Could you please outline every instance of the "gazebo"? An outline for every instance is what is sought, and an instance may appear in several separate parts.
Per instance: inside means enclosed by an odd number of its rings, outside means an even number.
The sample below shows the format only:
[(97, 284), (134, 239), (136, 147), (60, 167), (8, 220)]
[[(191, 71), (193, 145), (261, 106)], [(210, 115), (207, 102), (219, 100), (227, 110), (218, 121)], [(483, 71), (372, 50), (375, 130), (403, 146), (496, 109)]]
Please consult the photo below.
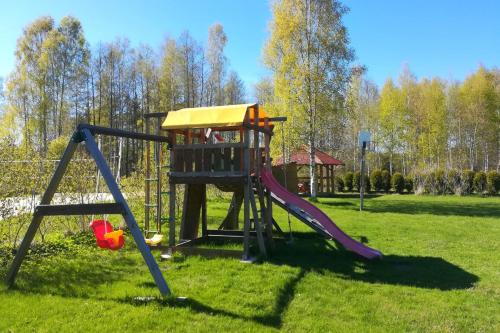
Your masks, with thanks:
[[(337, 159), (318, 149), (315, 149), (315, 155), (317, 187), (317, 193), (325, 195), (334, 193), (334, 175), (335, 167), (346, 165), (341, 160)], [(306, 166), (308, 167), (310, 163), (309, 156), (309, 148), (304, 145), (301, 149), (293, 152), (290, 157), (289, 164), (295, 164), (297, 167), (297, 178), (299, 185), (298, 192), (310, 191), (310, 178), (308, 172), (300, 172)], [(283, 157), (281, 156), (274, 161), (274, 165), (278, 167), (283, 165)], [(300, 186), (301, 183), (304, 186)]]

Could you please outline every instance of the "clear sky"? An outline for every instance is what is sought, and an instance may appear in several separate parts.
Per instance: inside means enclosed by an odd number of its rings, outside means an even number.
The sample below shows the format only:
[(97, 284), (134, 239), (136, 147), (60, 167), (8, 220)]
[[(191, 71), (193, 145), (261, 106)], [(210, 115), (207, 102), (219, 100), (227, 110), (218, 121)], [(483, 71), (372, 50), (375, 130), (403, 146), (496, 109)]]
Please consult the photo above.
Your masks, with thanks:
[[(481, 64), (490, 67), (500, 65), (500, 0), (478, 0), (472, 1), (450, 0), (347, 0), (343, 2), (351, 9), (344, 21), (350, 33), (352, 45), (356, 51), (357, 62), (368, 66), (368, 77), (381, 86), (387, 77), (397, 77), (403, 65), (407, 63), (418, 78), (436, 76), (448, 79), (462, 80)], [(226, 51), (232, 69), (236, 70), (246, 83), (248, 88), (267, 72), (261, 64), (261, 50), (267, 36), (267, 27), (271, 14), (268, 0), (165, 0), (161, 1), (75, 0), (0, 0), (0, 76), (4, 77), (14, 69), (14, 52), (17, 38), (21, 35), (23, 27), (41, 15), (51, 15), (57, 20), (66, 15), (76, 16), (82, 23), (88, 41), (93, 47), (100, 41), (111, 41), (117, 37), (128, 37), (133, 47), (145, 42), (158, 50), (166, 36), (176, 37), (183, 31), (188, 29), (197, 40), (206, 41), (208, 27), (215, 22), (223, 24), (229, 40)]]

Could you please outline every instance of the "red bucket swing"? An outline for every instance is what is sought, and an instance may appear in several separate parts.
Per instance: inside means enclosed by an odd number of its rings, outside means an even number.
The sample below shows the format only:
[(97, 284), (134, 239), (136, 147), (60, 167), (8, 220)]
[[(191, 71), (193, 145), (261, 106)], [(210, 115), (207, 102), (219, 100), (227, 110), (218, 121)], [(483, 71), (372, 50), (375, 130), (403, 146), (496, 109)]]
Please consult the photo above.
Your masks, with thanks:
[(99, 247), (104, 249), (117, 250), (121, 249), (124, 245), (125, 241), (123, 234), (123, 230), (114, 230), (112, 225), (108, 221), (104, 220), (93, 220), (89, 226), (93, 231), (96, 238), (96, 242)]

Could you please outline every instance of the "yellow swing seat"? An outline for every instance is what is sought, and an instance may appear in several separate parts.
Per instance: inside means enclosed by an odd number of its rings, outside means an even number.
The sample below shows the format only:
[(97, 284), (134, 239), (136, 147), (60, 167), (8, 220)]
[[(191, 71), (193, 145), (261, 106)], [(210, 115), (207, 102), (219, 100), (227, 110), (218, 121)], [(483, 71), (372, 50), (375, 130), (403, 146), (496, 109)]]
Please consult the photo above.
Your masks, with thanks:
[(153, 237), (145, 239), (146, 243), (147, 244), (151, 246), (155, 246), (161, 243), (163, 239), (163, 235), (161, 234), (155, 234)]

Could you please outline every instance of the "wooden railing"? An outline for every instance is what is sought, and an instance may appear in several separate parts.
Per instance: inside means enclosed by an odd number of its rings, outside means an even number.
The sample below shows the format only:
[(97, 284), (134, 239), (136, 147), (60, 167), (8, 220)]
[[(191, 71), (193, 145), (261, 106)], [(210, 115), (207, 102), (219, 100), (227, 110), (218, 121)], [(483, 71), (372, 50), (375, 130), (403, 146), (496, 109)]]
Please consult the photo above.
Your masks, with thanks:
[(200, 144), (178, 145), (173, 148), (174, 159), (172, 171), (174, 176), (184, 172), (184, 177), (188, 174), (198, 175), (201, 173), (208, 175), (211, 173), (241, 174), (244, 170), (243, 163), (243, 151), (246, 147), (241, 143), (223, 143), (219, 144)]

